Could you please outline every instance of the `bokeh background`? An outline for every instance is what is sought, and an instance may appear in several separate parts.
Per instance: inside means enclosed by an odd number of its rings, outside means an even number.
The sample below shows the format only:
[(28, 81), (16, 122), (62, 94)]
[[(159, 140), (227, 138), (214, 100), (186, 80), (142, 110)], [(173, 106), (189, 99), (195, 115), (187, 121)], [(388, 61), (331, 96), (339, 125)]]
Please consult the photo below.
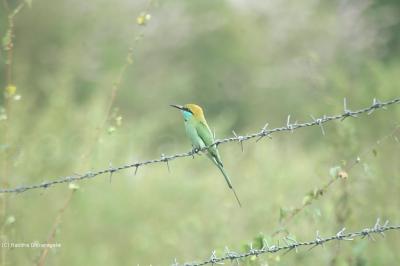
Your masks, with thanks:
[[(27, 1), (14, 19), (11, 78), (7, 78), (9, 54), (7, 47), (8, 15), (21, 1), (2, 0), (0, 12), (0, 28), (3, 44), (0, 56), (0, 87), (4, 91), (1, 102), (0, 149), (2, 187), (38, 183), (61, 176), (83, 173), (134, 162), (190, 150), (190, 142), (186, 139), (181, 115), (167, 105), (194, 102), (204, 107), (209, 124), (218, 138), (231, 137), (233, 129), (238, 135), (257, 132), (268, 122), (271, 128), (285, 125), (289, 113), (293, 121), (309, 121), (311, 116), (343, 113), (343, 98), (347, 97), (348, 107), (355, 110), (371, 104), (373, 98), (387, 100), (400, 95), (400, 2), (396, 0), (274, 1), (241, 0), (211, 1), (105, 1), (49, 0)], [(221, 175), (203, 155), (170, 161), (170, 173), (164, 164), (141, 167), (135, 176), (134, 169), (114, 173), (111, 184), (107, 175), (78, 183), (79, 189), (73, 191), (66, 185), (59, 185), (43, 190), (33, 190), (21, 194), (1, 195), (1, 242), (27, 243), (48, 241), (63, 245), (44, 254), (39, 248), (1, 248), (1, 265), (31, 265), (39, 262), (50, 265), (169, 265), (176, 259), (181, 263), (208, 258), (213, 250), (222, 256), (225, 246), (243, 253), (251, 242), (256, 246), (261, 235), (273, 244), (288, 233), (300, 240), (314, 239), (317, 229), (323, 237), (334, 234), (344, 226), (351, 231), (373, 225), (377, 217), (400, 223), (400, 133), (395, 130), (399, 123), (400, 107), (392, 106), (368, 116), (327, 124), (323, 135), (318, 127), (297, 130), (293, 133), (277, 133), (273, 138), (246, 142), (242, 153), (239, 143), (220, 145), (220, 152), (244, 206), (239, 208)], [(328, 245), (297, 253), (266, 255), (240, 262), (246, 265), (394, 265), (399, 261), (400, 234), (394, 231), (376, 242), (363, 240)], [(347, 169), (358, 155), (362, 161), (346, 172), (349, 178), (336, 178), (335, 169)], [(321, 196), (318, 190), (333, 179), (333, 183)], [(297, 208), (303, 208), (298, 214), (289, 219)]]

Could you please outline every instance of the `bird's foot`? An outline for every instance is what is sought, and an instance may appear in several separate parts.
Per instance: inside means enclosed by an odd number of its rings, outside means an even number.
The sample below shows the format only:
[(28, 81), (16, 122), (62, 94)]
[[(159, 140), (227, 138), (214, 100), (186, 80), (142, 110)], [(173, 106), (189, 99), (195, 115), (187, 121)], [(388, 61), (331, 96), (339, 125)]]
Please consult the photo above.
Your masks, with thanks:
[(196, 147), (192, 147), (192, 158), (193, 156), (193, 159), (195, 154), (202, 155), (198, 152), (200, 152), (200, 149)]

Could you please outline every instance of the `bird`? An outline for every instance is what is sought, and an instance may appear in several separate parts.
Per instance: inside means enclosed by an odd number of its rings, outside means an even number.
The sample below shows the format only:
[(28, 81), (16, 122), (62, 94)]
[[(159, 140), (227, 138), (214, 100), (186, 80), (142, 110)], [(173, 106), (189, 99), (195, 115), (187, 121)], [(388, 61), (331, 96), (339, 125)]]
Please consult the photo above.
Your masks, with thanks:
[(180, 110), (183, 116), (186, 133), (192, 144), (194, 151), (201, 150), (205, 148), (207, 156), (218, 168), (220, 170), (226, 181), (228, 186), (232, 191), (240, 207), (242, 206), (230, 179), (224, 168), (223, 164), (216, 145), (211, 145), (215, 142), (214, 137), (208, 125), (204, 115), (203, 109), (199, 105), (195, 104), (191, 104), (179, 105), (172, 104), (169, 106), (176, 108)]

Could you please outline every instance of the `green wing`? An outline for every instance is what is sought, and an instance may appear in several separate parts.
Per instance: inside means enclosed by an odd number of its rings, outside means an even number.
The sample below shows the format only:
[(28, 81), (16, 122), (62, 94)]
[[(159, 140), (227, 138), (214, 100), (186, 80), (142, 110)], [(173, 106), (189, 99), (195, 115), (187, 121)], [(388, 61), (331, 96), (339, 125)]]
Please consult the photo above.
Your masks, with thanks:
[[(196, 124), (196, 130), (198, 135), (202, 140), (206, 146), (209, 146), (215, 142), (213, 135), (208, 125), (201, 122)], [(217, 146), (213, 146), (209, 148), (208, 147), (208, 151), (211, 156), (217, 161), (217, 163), (223, 166), (220, 156), (216, 147)]]
[[(223, 175), (228, 185), (228, 186), (233, 192), (240, 207), (241, 203), (232, 185), (231, 181), (229, 177), (225, 171), (219, 154), (217, 149), (216, 146), (208, 147), (208, 151), (207, 155), (219, 169)], [(196, 124), (196, 130), (197, 134), (207, 147), (208, 146), (209, 146), (215, 142), (213, 136), (213, 135), (210, 129), (206, 123), (204, 123), (200, 122)]]

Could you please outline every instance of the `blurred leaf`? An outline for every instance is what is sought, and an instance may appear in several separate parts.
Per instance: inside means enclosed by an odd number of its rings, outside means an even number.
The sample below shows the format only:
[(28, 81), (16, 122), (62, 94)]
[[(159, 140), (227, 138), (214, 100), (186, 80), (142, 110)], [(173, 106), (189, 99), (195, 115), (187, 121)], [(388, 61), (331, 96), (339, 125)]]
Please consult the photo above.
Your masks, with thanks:
[(11, 215), (7, 217), (5, 223), (6, 226), (9, 225), (13, 224), (14, 222), (15, 224), (16, 218), (12, 215)]
[(302, 204), (304, 205), (308, 205), (312, 202), (313, 198), (313, 196), (309, 194), (307, 194), (307, 195), (303, 197)]
[(286, 219), (287, 216), (289, 211), (285, 208), (283, 208), (281, 207), (279, 211), (279, 222), (281, 222)]
[(261, 232), (259, 235), (254, 238), (254, 241), (253, 248), (259, 249), (263, 248), (264, 244), (264, 241), (265, 237)]
[(318, 197), (323, 195), (324, 191), (323, 189), (315, 188), (313, 191), (313, 196), (314, 198), (318, 198)]
[(122, 124), (122, 116), (118, 116), (115, 118), (115, 122), (117, 126), (121, 126)]
[(378, 153), (376, 149), (373, 149), (372, 152), (375, 157), (379, 154)]
[(68, 187), (70, 189), (74, 191), (78, 190), (80, 188), (78, 184), (74, 183), (70, 183)]
[(107, 131), (109, 135), (110, 134), (111, 134), (115, 132), (116, 130), (117, 129), (113, 126), (110, 126)]
[(138, 25), (146, 25), (147, 22), (151, 19), (151, 15), (147, 13), (142, 12), (137, 18), (136, 21)]
[(14, 85), (8, 85), (5, 89), (5, 97), (9, 98), (13, 96), (16, 92), (17, 91), (17, 87)]
[(340, 171), (342, 171), (342, 170), (341, 166), (335, 166), (331, 168), (330, 167), (329, 173), (331, 177), (335, 179), (336, 178), (337, 178)]
[(2, 43), (3, 49), (7, 51), (8, 50), (12, 48), (12, 34), (11, 30), (8, 30), (2, 39)]
[(1, 107), (0, 108), (0, 122), (2, 120), (6, 120), (7, 118), (7, 116), (5, 108)]

